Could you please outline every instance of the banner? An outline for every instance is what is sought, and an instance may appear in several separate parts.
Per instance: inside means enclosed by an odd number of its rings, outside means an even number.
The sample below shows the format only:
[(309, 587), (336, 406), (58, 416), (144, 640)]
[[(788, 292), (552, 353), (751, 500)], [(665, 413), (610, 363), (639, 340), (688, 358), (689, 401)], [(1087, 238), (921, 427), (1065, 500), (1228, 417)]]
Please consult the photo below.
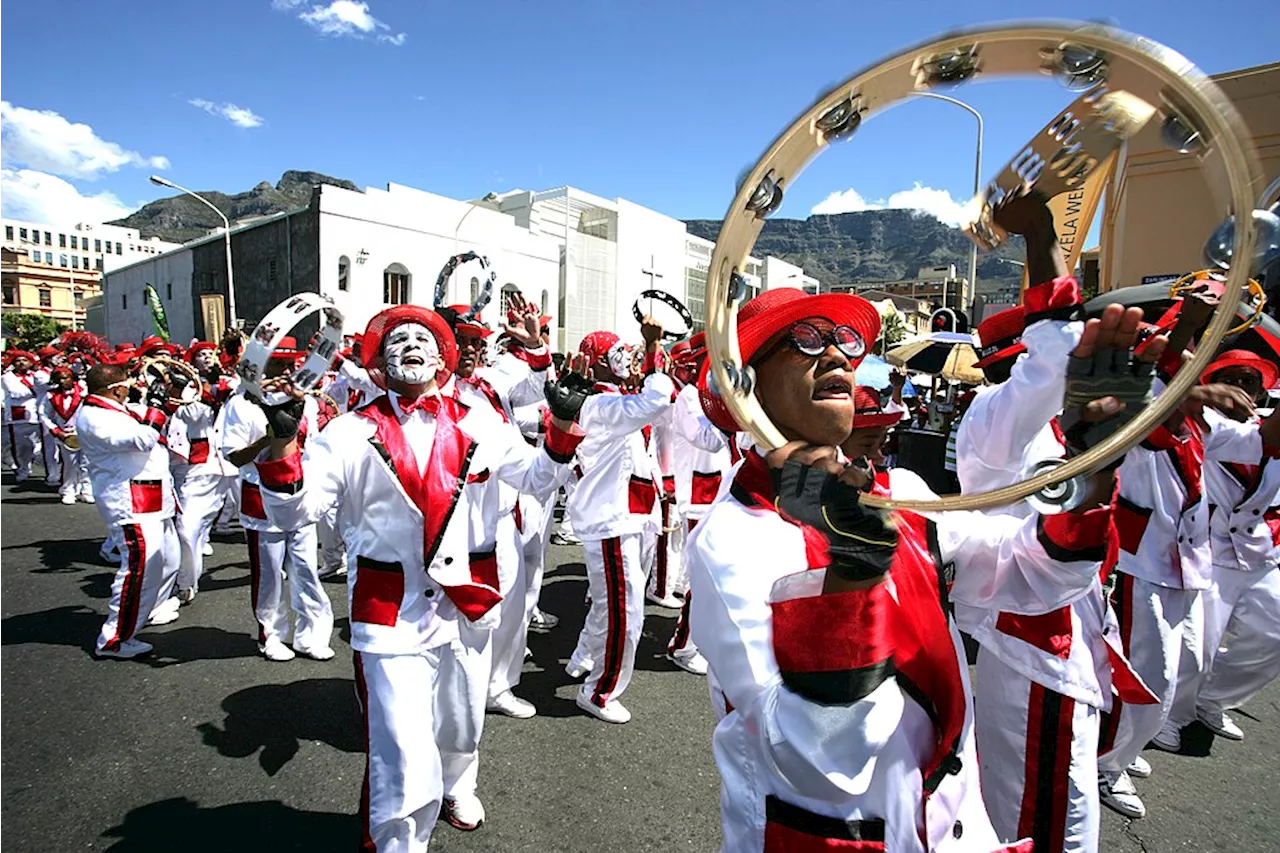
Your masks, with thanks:
[(225, 318), (224, 297), (220, 294), (206, 294), (200, 296), (204, 330), (204, 340), (213, 343), (219, 343), (226, 330)]
[(145, 293), (152, 315), (155, 334), (167, 342), (170, 338), (168, 323), (162, 303), (158, 293), (152, 284), (148, 283), (145, 286)]
[[(1060, 247), (1064, 255), (1068, 273), (1074, 274), (1075, 269), (1106, 187), (1110, 181), (1116, 162), (1116, 154), (1112, 155), (1093, 172), (1079, 189), (1062, 193), (1049, 200), (1048, 207), (1052, 215)], [(1023, 291), (1029, 286), (1026, 269), (1024, 266), (1022, 286)]]

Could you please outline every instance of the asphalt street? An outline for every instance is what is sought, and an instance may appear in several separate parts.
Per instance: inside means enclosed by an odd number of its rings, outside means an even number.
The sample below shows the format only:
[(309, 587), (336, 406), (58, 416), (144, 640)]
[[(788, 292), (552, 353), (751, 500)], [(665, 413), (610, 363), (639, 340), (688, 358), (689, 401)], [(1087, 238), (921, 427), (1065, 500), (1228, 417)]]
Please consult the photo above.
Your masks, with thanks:
[[(360, 831), (355, 813), (363, 770), (363, 730), (353, 691), (345, 583), (327, 584), (338, 619), (335, 660), (270, 663), (258, 656), (253, 638), (246, 551), (238, 537), (218, 541), (199, 595), (176, 622), (141, 632), (156, 652), (142, 661), (95, 661), (90, 650), (104, 615), (114, 570), (97, 559), (103, 529), (94, 506), (63, 506), (47, 491), (16, 491), (6, 473), (0, 523), (2, 587), (2, 850), (7, 851), (353, 851)], [(674, 668), (663, 656), (677, 614), (649, 607), (635, 678), (624, 699), (635, 719), (626, 726), (610, 726), (583, 715), (573, 704), (575, 686), (563, 670), (585, 612), (586, 581), (580, 548), (552, 547), (542, 606), (563, 619), (557, 631), (529, 638), (533, 655), (519, 692), (539, 707), (538, 717), (525, 721), (488, 716), (479, 788), (489, 819), (479, 831), (465, 834), (440, 823), (432, 844), (439, 851), (713, 851), (719, 846), (718, 783), (709, 745), (714, 722), (704, 680)], [(1280, 851), (1280, 686), (1274, 685), (1236, 717), (1247, 733), (1243, 744), (1217, 740), (1197, 724), (1185, 731), (1183, 756), (1147, 750), (1156, 774), (1138, 783), (1150, 813), (1140, 822), (1103, 814), (1105, 851)]]

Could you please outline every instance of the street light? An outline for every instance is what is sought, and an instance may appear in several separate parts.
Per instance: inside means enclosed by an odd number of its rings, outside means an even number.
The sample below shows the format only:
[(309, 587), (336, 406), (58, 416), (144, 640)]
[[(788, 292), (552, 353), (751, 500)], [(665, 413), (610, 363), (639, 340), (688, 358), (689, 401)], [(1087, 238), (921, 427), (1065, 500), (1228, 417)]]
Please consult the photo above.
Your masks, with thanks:
[(458, 252), (459, 235), (460, 230), (467, 217), (482, 204), (488, 204), (498, 200), (498, 195), (494, 192), (489, 192), (481, 199), (479, 203), (468, 203), (467, 209), (458, 220), (453, 237), (453, 255), (457, 256)]
[(236, 328), (237, 317), (232, 265), (230, 230), (229, 220), (216, 206), (196, 193), (177, 184), (156, 175), (151, 175), (149, 179), (153, 184), (177, 190), (196, 199), (215, 212), (224, 224), (224, 234), (226, 262), (228, 285), (228, 308), (231, 328)]
[[(911, 92), (912, 96), (930, 98), (943, 101), (961, 107), (975, 117), (977, 124), (977, 135), (975, 159), (974, 188), (974, 196), (977, 196), (981, 188), (982, 176), (983, 116), (975, 108), (960, 100), (949, 96), (927, 91)], [(977, 243), (970, 245), (970, 256), (968, 277), (969, 285), (976, 295)], [(946, 288), (944, 284), (943, 292), (944, 304)], [(967, 306), (961, 305), (962, 310)]]

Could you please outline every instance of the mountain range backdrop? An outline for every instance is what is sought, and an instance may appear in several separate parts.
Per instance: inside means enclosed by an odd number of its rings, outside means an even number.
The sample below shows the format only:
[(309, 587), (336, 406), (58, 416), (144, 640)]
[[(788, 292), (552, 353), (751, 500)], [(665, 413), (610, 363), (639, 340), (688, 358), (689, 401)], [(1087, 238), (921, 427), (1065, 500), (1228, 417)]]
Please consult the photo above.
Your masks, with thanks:
[[(770, 254), (800, 266), (827, 287), (864, 282), (904, 280), (914, 277), (920, 269), (955, 264), (958, 276), (967, 274), (970, 242), (959, 229), (947, 226), (932, 216), (908, 210), (894, 209), (811, 216), (805, 219), (774, 218), (767, 221), (753, 252), (757, 256)], [(275, 185), (265, 181), (244, 192), (229, 194), (202, 190), (201, 194), (233, 221), (295, 209), (309, 203), (313, 185), (328, 184), (359, 191), (354, 183), (315, 172), (288, 170)], [(152, 201), (129, 216), (109, 223), (138, 229), (144, 238), (153, 237), (179, 243), (202, 237), (222, 224), (206, 206), (186, 195)], [(978, 255), (978, 293), (992, 292), (1020, 282), (1021, 266), (1002, 262), (1001, 258), (1022, 261), (1023, 246), (1017, 237), (993, 252)], [(717, 237), (722, 221), (698, 219), (685, 222), (689, 232), (712, 241)]]

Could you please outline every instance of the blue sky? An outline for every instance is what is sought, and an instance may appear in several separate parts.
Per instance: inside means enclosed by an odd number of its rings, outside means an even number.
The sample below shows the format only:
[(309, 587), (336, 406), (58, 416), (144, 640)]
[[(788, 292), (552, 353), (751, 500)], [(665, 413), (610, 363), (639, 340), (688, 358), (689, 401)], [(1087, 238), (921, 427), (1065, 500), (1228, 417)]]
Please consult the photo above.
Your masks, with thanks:
[[(434, 0), (130, 0), (6, 3), (3, 12), (3, 206), (5, 214), (59, 219), (108, 218), (168, 193), (146, 181), (153, 170), (189, 188), (241, 191), (292, 168), (319, 171), (376, 187), (393, 181), (464, 199), (517, 188), (542, 189), (567, 183), (607, 197), (621, 196), (681, 218), (719, 218), (732, 197), (735, 178), (819, 92), (879, 58), (955, 26), (1061, 14), (1062, 4), (917, 0), (646, 2)], [(791, 190), (780, 215), (802, 217), (836, 193), (819, 211), (892, 201), (944, 211), (971, 194), (974, 126), (971, 116), (947, 104), (918, 101), (870, 122), (853, 142), (821, 158)], [(1280, 1), (1244, 0), (1139, 2), (1083, 0), (1070, 9), (1073, 17), (1104, 19), (1174, 47), (1211, 73), (1280, 60)], [(984, 112), (988, 178), (1072, 96), (1048, 80), (977, 85), (954, 92)]]

